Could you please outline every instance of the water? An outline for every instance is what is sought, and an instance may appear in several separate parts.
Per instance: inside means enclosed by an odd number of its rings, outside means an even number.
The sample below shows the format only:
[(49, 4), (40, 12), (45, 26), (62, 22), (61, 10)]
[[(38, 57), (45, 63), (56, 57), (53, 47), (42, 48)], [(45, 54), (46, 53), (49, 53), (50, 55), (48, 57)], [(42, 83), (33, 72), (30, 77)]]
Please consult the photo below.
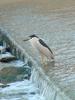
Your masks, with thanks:
[(12, 83), (8, 84), (11, 86), (1, 89), (3, 88), (0, 88), (0, 100), (45, 100), (45, 98), (44, 97), (40, 95), (39, 90), (40, 89), (36, 87), (35, 84), (34, 84), (29, 80), (24, 80), (24, 81)]
[(74, 100), (75, 96), (75, 60), (75, 8), (74, 6), (69, 8), (65, 8), (61, 10), (50, 11), (48, 10), (43, 11), (41, 10), (40, 12), (40, 8), (29, 6), (28, 5), (26, 6), (24, 4), (17, 6), (15, 5), (10, 8), (11, 7), (4, 8), (6, 9), (0, 9), (1, 11), (1, 16), (0, 27), (2, 27), (9, 35), (11, 32), (11, 35), (16, 41), (19, 44), (25, 49), (28, 54), (34, 58), (34, 57), (38, 57), (38, 55), (36, 56), (33, 55), (33, 51), (31, 45), (30, 47), (29, 42), (24, 43), (23, 41), (24, 37), (34, 33), (38, 34), (38, 36), (44, 39), (44, 40), (49, 46), (52, 50), (54, 54), (55, 60), (55, 65), (54, 67), (50, 66), (46, 68), (44, 68), (44, 71), (49, 78), (50, 80), (62, 90), (64, 91), (66, 95), (67, 95), (72, 99)]
[[(4, 80), (0, 80), (2, 83), (0, 85), (0, 100), (45, 100), (45, 97), (40, 94), (40, 91), (38, 87), (33, 83), (31, 79), (27, 80), (29, 79), (25, 79), (23, 78), (22, 80), (22, 77), (20, 81), (16, 79), (14, 83), (14, 79), (10, 76), (10, 77), (12, 80), (12, 82), (7, 80), (7, 82), (5, 83), (4, 81), (9, 77), (6, 75), (6, 79)], [(23, 70), (21, 69), (24, 68), (25, 68), (25, 74), (22, 75), (25, 77), (27, 76), (25, 75), (29, 73), (31, 76), (31, 68), (32, 67), (28, 66), (27, 62), (26, 64), (22, 61), (19, 59), (18, 61), (16, 58), (16, 60), (8, 62), (9, 63), (2, 63), (4, 62), (0, 63), (3, 65), (0, 67), (0, 70), (4, 70), (3, 69), (3, 67), (6, 68), (5, 70), (4, 72), (2, 73), (8, 73), (6, 74), (10, 73), (14, 74), (14, 75), (16, 74), (16, 77), (18, 73), (11, 73), (13, 72), (11, 71), (12, 70), (14, 69), (14, 67), (16, 68), (20, 68), (20, 70), (21, 70), (23, 71), (19, 73), (23, 73), (24, 69)], [(1, 46), (1, 52), (0, 56), (3, 58), (6, 58), (14, 56), (9, 52), (6, 52), (3, 48), (5, 47)], [(6, 69), (8, 69), (10, 68), (11, 69), (11, 70), (10, 70), (8, 71)], [(1, 71), (0, 72), (0, 79), (1, 77)], [(11, 68), (13, 65), (13, 68), (13, 69), (12, 69)], [(18, 77), (20, 77), (19, 75)], [(6, 84), (6, 86), (4, 85)], [(5, 84), (2, 84), (3, 83)]]

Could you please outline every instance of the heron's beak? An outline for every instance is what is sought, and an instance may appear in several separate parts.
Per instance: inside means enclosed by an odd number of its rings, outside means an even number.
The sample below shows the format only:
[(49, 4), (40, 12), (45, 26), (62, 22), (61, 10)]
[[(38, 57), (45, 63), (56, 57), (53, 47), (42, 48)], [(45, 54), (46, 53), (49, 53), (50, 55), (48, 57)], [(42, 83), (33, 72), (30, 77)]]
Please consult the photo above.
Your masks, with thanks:
[(26, 41), (30, 40), (30, 37), (27, 37), (27, 38), (22, 41)]

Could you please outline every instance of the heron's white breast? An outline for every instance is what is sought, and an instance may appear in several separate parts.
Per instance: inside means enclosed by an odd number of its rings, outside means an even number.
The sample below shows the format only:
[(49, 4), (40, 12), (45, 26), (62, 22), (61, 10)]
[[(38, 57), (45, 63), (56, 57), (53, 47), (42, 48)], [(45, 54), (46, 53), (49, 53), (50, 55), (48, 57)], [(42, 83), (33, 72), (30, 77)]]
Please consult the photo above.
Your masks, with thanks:
[(43, 46), (39, 41), (39, 40), (40, 39), (35, 37), (33, 38), (30, 40), (29, 40), (34, 49), (38, 50), (40, 52), (49, 58), (54, 55), (49, 51), (49, 49), (48, 48)]
[(47, 51), (48, 52), (49, 52), (48, 48), (44, 47), (39, 41), (39, 38), (33, 37), (35, 38), (33, 38), (30, 40), (29, 40), (31, 44), (33, 47), (34, 48), (35, 48), (41, 52), (43, 53)]
[(35, 37), (29, 40), (33, 48), (37, 48), (38, 42), (39, 41), (38, 38)]

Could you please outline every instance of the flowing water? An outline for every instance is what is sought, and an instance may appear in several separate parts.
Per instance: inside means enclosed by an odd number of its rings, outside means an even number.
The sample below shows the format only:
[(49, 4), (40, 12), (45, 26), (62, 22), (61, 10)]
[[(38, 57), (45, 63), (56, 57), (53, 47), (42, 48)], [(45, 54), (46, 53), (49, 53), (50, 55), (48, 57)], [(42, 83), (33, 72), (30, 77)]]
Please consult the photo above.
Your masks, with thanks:
[[(0, 86), (0, 100), (45, 100), (45, 97), (40, 94), (40, 90), (39, 89), (32, 81), (30, 77), (31, 73), (31, 67), (27, 65), (29, 64), (25, 63), (19, 59), (17, 61), (17, 59), (12, 61), (6, 62), (0, 62), (0, 83), (1, 81)], [(1, 50), (0, 59), (5, 58), (12, 57), (13, 55), (9, 52), (7, 52), (3, 49), (6, 47), (1, 46)], [(16, 80), (14, 80), (13, 73), (15, 76), (16, 77), (17, 76)], [(20, 70), (18, 70), (19, 71), (14, 73), (13, 71), (17, 71), (17, 69), (20, 68)], [(1, 71), (3, 71), (2, 73), (2, 77), (1, 75)], [(10, 77), (11, 80), (10, 81), (8, 77)], [(15, 69), (15, 70), (12, 69), (16, 68)], [(5, 70), (5, 71), (3, 70), (4, 68)], [(5, 77), (5, 78), (3, 77), (4, 75)], [(26, 78), (28, 79), (25, 79)], [(3, 83), (5, 84), (2, 84)]]
[[(30, 56), (34, 57), (33, 55), (33, 51), (31, 48), (31, 47), (28, 42), (26, 43), (23, 42), (24, 37), (27, 35), (33, 34), (34, 33), (38, 34), (38, 36), (43, 38), (52, 50), (54, 54), (55, 58), (55, 66), (53, 67), (49, 66), (49, 68), (45, 70), (46, 73), (53, 82), (54, 83), (70, 97), (74, 100), (75, 96), (75, 59), (75, 8), (74, 6), (69, 8), (65, 8), (60, 10), (51, 10), (51, 12), (48, 8), (46, 11), (44, 7), (43, 10), (40, 10), (40, 7), (36, 6), (35, 8), (32, 4), (31, 6), (29, 5), (21, 4), (23, 5), (15, 5), (10, 7), (10, 6), (7, 7), (3, 9), (0, 9), (0, 27), (3, 29), (14, 38), (17, 43), (23, 47)], [(11, 91), (11, 89), (11, 87), (16, 83), (12, 83), (9, 89), (9, 87), (6, 87), (6, 89)], [(31, 100), (35, 100), (34, 99), (36, 95), (36, 98), (39, 92), (37, 92), (34, 97), (29, 94), (33, 99)], [(29, 81), (26, 82), (30, 85), (26, 86), (32, 86), (32, 83)], [(23, 90), (25, 80), (24, 82), (23, 80), (23, 84), (21, 84)], [(5, 91), (5, 89), (1, 89), (1, 91)], [(9, 94), (6, 94), (6, 96), (9, 95), (9, 97), (11, 97)], [(38, 55), (36, 56), (35, 56), (38, 60)], [(28, 92), (27, 94), (25, 90), (25, 94), (28, 95)], [(19, 98), (15, 98), (17, 99), (21, 98), (21, 96), (19, 95), (20, 96)], [(35, 90), (37, 91), (38, 89), (36, 88)], [(16, 89), (17, 93), (20, 93), (17, 91)], [(2, 95), (6, 92), (2, 93)], [(16, 91), (14, 90), (12, 90), (12, 91)], [(12, 95), (13, 99), (14, 97)], [(17, 86), (19, 87), (18, 84)], [(2, 99), (3, 95), (1, 98)]]
[(11, 86), (4, 88), (0, 88), (0, 100), (45, 100), (45, 98), (44, 97), (40, 95), (39, 90), (40, 89), (36, 87), (35, 84), (34, 84), (29, 80), (26, 80), (22, 81), (8, 84)]

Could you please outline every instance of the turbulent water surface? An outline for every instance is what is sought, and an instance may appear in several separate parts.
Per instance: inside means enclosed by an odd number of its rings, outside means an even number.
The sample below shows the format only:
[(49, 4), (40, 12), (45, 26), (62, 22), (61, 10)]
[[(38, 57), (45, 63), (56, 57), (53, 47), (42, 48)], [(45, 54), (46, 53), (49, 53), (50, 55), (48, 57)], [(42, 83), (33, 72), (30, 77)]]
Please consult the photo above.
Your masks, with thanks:
[[(14, 56), (9, 52), (5, 52), (7, 51), (3, 49), (6, 47), (2, 46), (1, 45), (0, 52), (1, 50), (0, 54), (1, 52), (0, 57), (0, 62), (1, 60), (0, 65), (0, 100), (45, 100), (45, 99), (40, 93), (40, 91), (38, 87), (33, 83), (31, 77), (30, 79), (31, 71), (31, 67), (27, 65), (29, 64), (27, 63), (26, 63), (17, 58), (12, 61), (9, 61), (9, 59), (8, 60), (8, 62), (6, 58), (11, 58), (12, 57)], [(5, 58), (5, 60), (2, 59)]]
[(9, 84), (10, 86), (2, 89), (1, 87), (0, 90), (0, 100), (45, 100), (45, 98), (41, 95), (39, 93), (39, 89), (35, 86), (36, 85), (31, 82), (32, 81), (27, 80), (23, 80), (25, 81), (17, 82)]

